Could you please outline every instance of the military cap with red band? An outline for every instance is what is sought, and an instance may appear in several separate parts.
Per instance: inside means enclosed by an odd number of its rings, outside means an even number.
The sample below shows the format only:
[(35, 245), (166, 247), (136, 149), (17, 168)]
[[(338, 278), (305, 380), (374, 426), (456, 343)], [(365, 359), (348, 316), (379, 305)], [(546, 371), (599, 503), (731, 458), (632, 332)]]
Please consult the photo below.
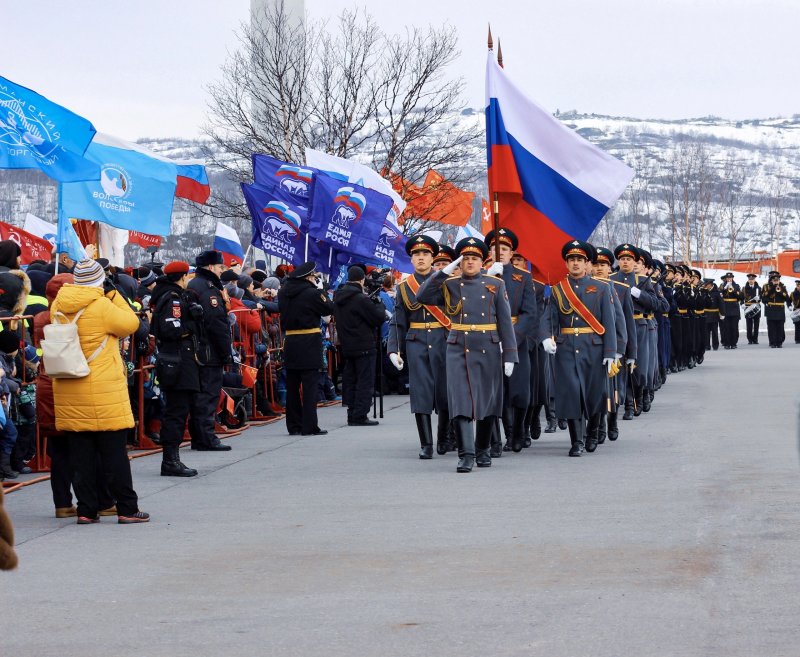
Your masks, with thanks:
[(589, 243), (581, 240), (573, 240), (566, 243), (562, 248), (562, 258), (565, 260), (572, 256), (580, 256), (590, 261), (593, 259), (594, 249)]
[(417, 251), (427, 251), (435, 255), (439, 252), (439, 246), (436, 240), (427, 235), (416, 235), (408, 239), (405, 246), (406, 254), (411, 255)]
[(487, 233), (485, 237), (485, 242), (490, 248), (495, 241), (508, 246), (514, 251), (517, 249), (519, 242), (517, 236), (510, 230), (506, 228), (500, 228), (496, 231), (492, 230)]
[(489, 253), (489, 249), (483, 241), (474, 237), (465, 237), (457, 243), (455, 248), (456, 252), (459, 256), (472, 255), (477, 256), (484, 260), (486, 259)]

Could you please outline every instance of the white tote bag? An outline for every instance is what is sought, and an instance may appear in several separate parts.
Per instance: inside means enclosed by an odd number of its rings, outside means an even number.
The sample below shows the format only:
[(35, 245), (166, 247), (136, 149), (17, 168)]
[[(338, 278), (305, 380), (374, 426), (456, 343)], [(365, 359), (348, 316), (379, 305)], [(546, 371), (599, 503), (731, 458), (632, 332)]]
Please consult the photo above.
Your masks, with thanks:
[[(82, 378), (88, 376), (90, 372), (89, 364), (100, 354), (107, 344), (108, 336), (106, 336), (99, 347), (87, 360), (81, 348), (77, 325), (78, 320), (86, 308), (82, 308), (70, 322), (62, 312), (56, 312), (54, 322), (44, 327), (44, 338), (40, 344), (42, 351), (42, 357), (47, 375), (55, 379), (67, 379)], [(59, 317), (68, 320), (64, 323), (59, 323)]]

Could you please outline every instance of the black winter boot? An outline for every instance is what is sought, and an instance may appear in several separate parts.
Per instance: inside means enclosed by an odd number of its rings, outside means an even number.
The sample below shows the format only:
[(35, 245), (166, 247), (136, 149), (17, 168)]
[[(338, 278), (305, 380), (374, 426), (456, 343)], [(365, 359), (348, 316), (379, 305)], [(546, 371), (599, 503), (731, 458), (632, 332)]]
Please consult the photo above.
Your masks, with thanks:
[(519, 452), (523, 450), (524, 436), (524, 421), (527, 408), (512, 408), (512, 429), (511, 438), (512, 450), (515, 452)]
[(528, 408), (528, 412), (530, 415), (530, 421), (526, 415), (526, 420), (529, 427), (530, 436), (532, 440), (537, 440), (541, 437), (542, 429), (540, 418), (541, 410), (541, 405), (536, 405)]
[(432, 459), (433, 449), (433, 444), (431, 422), (431, 416), (428, 414), (416, 413), (415, 417), (421, 448), (419, 452), (419, 458), (425, 460)]
[(457, 416), (453, 421), (455, 427), (457, 440), (459, 461), (457, 465), (457, 473), (467, 473), (472, 471), (475, 457), (475, 440), (473, 432), (472, 420), (463, 416)]
[(179, 445), (163, 446), (161, 469), (161, 476), (193, 477), (198, 474), (197, 470), (189, 468), (180, 461), (179, 454)]
[(475, 442), (476, 464), (478, 468), (491, 467), (492, 461), (490, 453), (490, 448), (492, 429), (494, 425), (494, 417), (489, 417), (476, 421), (476, 437)]
[(10, 464), (10, 454), (0, 454), (0, 477), (7, 479), (15, 479), (18, 477), (19, 473), (12, 468)]
[(619, 436), (618, 419), (618, 415), (617, 410), (608, 414), (608, 437), (609, 441), (616, 441)]
[(599, 445), (604, 443), (606, 439), (607, 435), (607, 423), (609, 414), (604, 412), (605, 413), (601, 413), (599, 425), (597, 433), (597, 444)]
[(493, 423), (493, 428), (491, 433), (490, 456), (493, 458), (501, 458), (504, 449), (500, 435), (500, 423), (499, 418), (495, 417)]
[(584, 451), (584, 418), (575, 420), (571, 419), (567, 421), (572, 446), (569, 452), (569, 457), (581, 457)]
[(445, 411), (441, 411), (437, 413), (437, 439), (436, 450), (439, 455), (443, 455), (447, 453), (449, 444), (450, 422), (449, 414)]
[(503, 450), (507, 452), (512, 450), (514, 432), (513, 425), (514, 411), (513, 407), (504, 407), (503, 411), (502, 420), (503, 431), (506, 441)]
[(585, 442), (585, 450), (590, 453), (595, 451), (598, 443), (598, 439), (597, 435), (599, 427), (601, 415), (599, 413), (594, 415), (590, 418), (586, 429)]

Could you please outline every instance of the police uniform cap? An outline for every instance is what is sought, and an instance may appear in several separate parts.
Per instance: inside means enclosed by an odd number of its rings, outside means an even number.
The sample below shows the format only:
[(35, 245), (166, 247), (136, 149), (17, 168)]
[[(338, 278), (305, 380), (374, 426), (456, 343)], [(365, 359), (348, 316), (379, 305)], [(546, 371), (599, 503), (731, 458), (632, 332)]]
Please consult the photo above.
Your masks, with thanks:
[(800, 279), (795, 279), (795, 283), (797, 284), (800, 284)]
[(714, 279), (712, 278), (703, 278), (703, 283), (706, 284), (712, 284), (714, 283)]
[(506, 228), (499, 228), (497, 231), (493, 230), (489, 231), (484, 238), (487, 245), (491, 248), (494, 242), (497, 241), (510, 247), (514, 251), (518, 248), (519, 241), (516, 235), (510, 230)]
[(456, 254), (455, 250), (451, 247), (447, 245), (439, 245), (439, 250), (438, 254), (434, 258), (433, 262), (451, 262), (456, 259)]
[(731, 272), (727, 272), (721, 277), (723, 281), (724, 280), (730, 278), (734, 278), (734, 274)]
[(635, 260), (639, 259), (639, 251), (637, 247), (629, 243), (625, 243), (617, 246), (614, 250), (614, 257), (618, 260), (622, 257), (630, 257)]
[(405, 249), (408, 255), (410, 255), (416, 251), (428, 251), (435, 255), (439, 252), (439, 246), (436, 240), (432, 237), (428, 235), (414, 235), (406, 241)]
[(651, 268), (654, 266), (654, 262), (652, 256), (649, 251), (639, 248), (639, 260), (642, 261), (646, 268)]
[(747, 276), (747, 278), (756, 278), (757, 275), (753, 273), (749, 273), (745, 276)]
[(702, 274), (699, 270), (695, 269), (693, 269), (689, 271), (691, 271), (691, 275), (698, 278), (698, 279), (702, 279), (703, 278)]
[(676, 270), (676, 266), (671, 263), (665, 263), (664, 267), (667, 272), (675, 272)]
[(595, 264), (604, 263), (610, 265), (614, 265), (614, 256), (613, 252), (609, 249), (605, 247), (595, 247), (595, 251), (596, 253), (594, 262)]
[(239, 280), (239, 275), (233, 270), (230, 269), (225, 271), (221, 274), (220, 279), (224, 283), (235, 282)]
[(563, 245), (561, 253), (563, 258), (566, 261), (569, 256), (581, 256), (590, 261), (592, 261), (592, 257), (594, 254), (594, 247), (587, 242), (580, 240), (572, 240)]
[(173, 261), (168, 263), (164, 266), (163, 270), (165, 274), (188, 274), (190, 269), (189, 263), (184, 261)]
[(293, 278), (297, 279), (306, 277), (312, 274), (316, 273), (316, 263), (312, 261), (308, 261), (298, 266), (292, 273), (288, 274), (289, 278)]
[(224, 264), (222, 252), (213, 250), (208, 250), (202, 252), (195, 257), (195, 267), (202, 267), (221, 264)]
[(488, 257), (489, 250), (485, 243), (481, 239), (474, 237), (465, 237), (456, 244), (455, 251), (459, 256), (470, 255), (474, 255), (480, 257), (483, 261)]

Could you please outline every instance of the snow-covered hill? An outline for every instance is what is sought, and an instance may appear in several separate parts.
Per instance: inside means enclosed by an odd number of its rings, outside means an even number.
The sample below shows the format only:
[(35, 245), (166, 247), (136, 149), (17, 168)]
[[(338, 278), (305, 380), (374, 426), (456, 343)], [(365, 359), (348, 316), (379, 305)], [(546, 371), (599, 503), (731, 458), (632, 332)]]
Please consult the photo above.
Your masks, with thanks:
[[(727, 256), (733, 247), (739, 257), (759, 249), (797, 248), (800, 237), (800, 117), (731, 121), (713, 117), (670, 121), (566, 112), (557, 114), (558, 118), (589, 140), (632, 165), (638, 174), (628, 191), (594, 234), (600, 244), (632, 240), (640, 242), (662, 257), (670, 260), (675, 242), (675, 258), (681, 258), (681, 233), (689, 229), (692, 257)], [(27, 211), (54, 222), (56, 214), (56, 188), (47, 178), (35, 172), (0, 171), (0, 219), (21, 224)], [(172, 233), (165, 256), (184, 255), (178, 251), (211, 243), (214, 221), (188, 204), (176, 203)], [(199, 158), (209, 143), (198, 140), (148, 137), (138, 140), (141, 145), (170, 158)], [(477, 144), (470, 160), (479, 181), (474, 191), (485, 197), (485, 156), (482, 144)], [(443, 128), (460, 123), (483, 125), (483, 112), (479, 109), (467, 109), (455, 114)], [(222, 172), (210, 170), (212, 188), (236, 188)], [(669, 190), (685, 193), (682, 206), (669, 208)], [(732, 240), (729, 226), (737, 222), (743, 223)], [(683, 175), (683, 188), (676, 181), (676, 173)], [(682, 221), (674, 220), (677, 211)]]

